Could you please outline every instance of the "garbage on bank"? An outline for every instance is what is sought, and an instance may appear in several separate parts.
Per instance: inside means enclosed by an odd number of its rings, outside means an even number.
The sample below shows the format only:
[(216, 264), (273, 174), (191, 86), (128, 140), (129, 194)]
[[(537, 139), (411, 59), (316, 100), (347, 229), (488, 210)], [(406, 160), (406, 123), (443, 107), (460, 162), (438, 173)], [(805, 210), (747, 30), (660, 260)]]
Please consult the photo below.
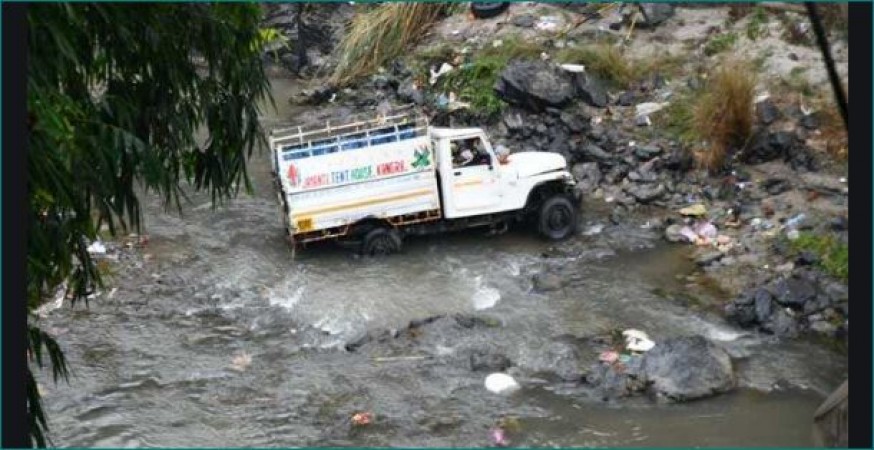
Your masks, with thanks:
[(503, 447), (509, 446), (510, 442), (507, 436), (510, 433), (518, 432), (520, 429), (520, 425), (517, 419), (513, 417), (503, 417), (498, 420), (496, 425), (489, 430), (489, 435), (494, 446)]
[(490, 436), (494, 445), (501, 447), (505, 447), (509, 445), (509, 441), (507, 440), (505, 431), (499, 427), (495, 427), (490, 430)]
[(637, 126), (651, 126), (652, 123), (649, 117), (650, 115), (663, 109), (669, 105), (669, 102), (664, 102), (660, 103), (654, 102), (647, 102), (636, 105), (635, 110), (635, 118)]
[(495, 394), (509, 394), (520, 389), (520, 386), (516, 380), (510, 375), (503, 373), (492, 373), (486, 377), (484, 384), (485, 384), (486, 389)]
[(630, 367), (634, 365), (635, 361), (639, 362), (642, 355), (656, 346), (656, 344), (645, 332), (635, 329), (626, 329), (621, 333), (624, 344), (615, 343), (613, 348), (603, 351), (599, 354), (598, 358), (601, 363), (609, 367), (613, 371), (617, 373), (623, 373)]
[(437, 71), (430, 69), (430, 77), (429, 82), (431, 86), (435, 85), (438, 79), (444, 75), (452, 71), (455, 68), (449, 64), (444, 62)]
[(358, 412), (351, 417), (351, 421), (354, 426), (365, 426), (371, 424), (373, 421), (373, 413), (369, 412)]
[(689, 242), (698, 245), (707, 245), (711, 239), (716, 239), (718, 235), (718, 230), (712, 223), (706, 220), (700, 220), (689, 226), (690, 225), (685, 226), (680, 230), (680, 234)]
[(101, 255), (106, 254), (106, 247), (100, 240), (96, 240), (87, 247), (87, 252), (91, 254)]
[(646, 333), (635, 329), (629, 329), (622, 332), (626, 342), (626, 349), (633, 352), (646, 352), (653, 348), (655, 344), (648, 336)]
[(553, 31), (557, 30), (561, 23), (559, 18), (555, 16), (543, 16), (539, 18), (538, 22), (534, 24), (534, 28), (541, 31)]
[(698, 203), (681, 209), (678, 211), (681, 215), (686, 216), (700, 217), (706, 215), (707, 211), (706, 207), (702, 204)]
[(247, 352), (243, 351), (234, 356), (231, 363), (231, 369), (238, 372), (243, 372), (251, 365), (252, 361), (252, 357)]
[[(698, 203), (682, 208), (677, 212), (686, 218), (686, 224), (679, 229), (677, 233), (684, 240), (688, 243), (694, 244), (698, 246), (712, 246), (724, 253), (733, 247), (733, 239), (727, 235), (719, 234), (719, 230), (714, 223), (706, 218), (708, 212), (706, 207), (702, 204)], [(735, 218), (731, 217), (726, 221), (726, 227), (739, 226)], [(729, 210), (729, 216), (734, 216), (732, 210)]]

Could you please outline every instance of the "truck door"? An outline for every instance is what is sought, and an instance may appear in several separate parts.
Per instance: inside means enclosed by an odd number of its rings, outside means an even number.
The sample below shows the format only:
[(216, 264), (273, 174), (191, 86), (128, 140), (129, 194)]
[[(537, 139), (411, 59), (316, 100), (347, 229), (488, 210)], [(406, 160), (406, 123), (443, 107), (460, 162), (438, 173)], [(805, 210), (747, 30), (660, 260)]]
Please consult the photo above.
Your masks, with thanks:
[(487, 213), (492, 212), (499, 207), (501, 203), (498, 165), (491, 148), (487, 141), (481, 135), (477, 137), (451, 140), (450, 145), (452, 157), (452, 166), (450, 192), (452, 193), (454, 206), (452, 216), (461, 217)]

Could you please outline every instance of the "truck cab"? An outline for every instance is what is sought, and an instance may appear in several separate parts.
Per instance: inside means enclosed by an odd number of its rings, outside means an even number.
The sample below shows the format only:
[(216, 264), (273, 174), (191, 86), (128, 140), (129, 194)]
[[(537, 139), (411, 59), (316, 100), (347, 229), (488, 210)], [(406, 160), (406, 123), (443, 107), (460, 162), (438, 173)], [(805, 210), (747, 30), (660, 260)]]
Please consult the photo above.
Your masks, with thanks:
[[(563, 184), (572, 184), (572, 178), (562, 155), (545, 152), (521, 152), (508, 155), (498, 155), (492, 146), (484, 130), (477, 128), (454, 129), (432, 127), (430, 133), (443, 194), (444, 216), (448, 219), (516, 210), (524, 207), (533, 188), (544, 182), (559, 181)], [(470, 152), (468, 157), (462, 156), (466, 152)]]

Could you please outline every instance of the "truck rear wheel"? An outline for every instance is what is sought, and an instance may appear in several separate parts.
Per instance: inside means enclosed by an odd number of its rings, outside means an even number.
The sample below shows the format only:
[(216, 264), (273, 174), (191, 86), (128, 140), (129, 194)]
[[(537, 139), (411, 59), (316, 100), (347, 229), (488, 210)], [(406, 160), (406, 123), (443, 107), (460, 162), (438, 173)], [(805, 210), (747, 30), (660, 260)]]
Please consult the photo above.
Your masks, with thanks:
[(402, 241), (400, 234), (397, 230), (391, 229), (384, 227), (377, 227), (367, 233), (364, 238), (361, 245), (361, 254), (365, 256), (382, 256), (400, 252)]
[(551, 240), (561, 240), (570, 236), (576, 231), (577, 219), (576, 210), (567, 196), (561, 195), (557, 195), (546, 200), (541, 206), (538, 221), (538, 231), (544, 237)]

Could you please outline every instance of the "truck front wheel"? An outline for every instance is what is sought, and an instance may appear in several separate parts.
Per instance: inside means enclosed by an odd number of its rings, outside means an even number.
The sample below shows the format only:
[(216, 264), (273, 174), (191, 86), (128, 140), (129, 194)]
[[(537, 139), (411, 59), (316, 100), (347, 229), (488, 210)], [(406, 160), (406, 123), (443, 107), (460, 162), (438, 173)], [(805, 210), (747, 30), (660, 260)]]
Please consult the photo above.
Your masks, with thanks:
[(561, 240), (570, 236), (576, 231), (577, 219), (576, 210), (567, 196), (562, 195), (558, 195), (545, 200), (540, 209), (538, 221), (539, 233), (546, 238), (552, 240)]
[(402, 241), (400, 234), (397, 230), (391, 229), (384, 227), (377, 227), (367, 233), (364, 238), (361, 245), (361, 254), (365, 256), (382, 256), (400, 252)]

